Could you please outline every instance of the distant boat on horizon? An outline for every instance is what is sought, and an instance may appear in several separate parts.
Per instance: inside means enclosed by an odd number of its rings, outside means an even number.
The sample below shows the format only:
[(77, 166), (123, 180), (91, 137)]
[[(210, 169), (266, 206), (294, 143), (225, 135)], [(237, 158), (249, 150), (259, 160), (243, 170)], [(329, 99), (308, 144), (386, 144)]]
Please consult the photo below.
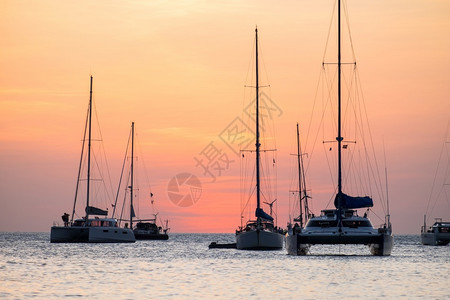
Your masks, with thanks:
[[(130, 167), (128, 176), (129, 180), (126, 185), (129, 192), (130, 210), (129, 223), (130, 221), (130, 227), (133, 231), (136, 240), (168, 240), (169, 236), (168, 235), (169, 228), (168, 227), (168, 221), (166, 221), (165, 228), (157, 225), (157, 217), (158, 213), (154, 214), (154, 218), (141, 219), (136, 217), (134, 206), (135, 174), (134, 176), (135, 165), (134, 167), (135, 157), (134, 153), (135, 145), (135, 123), (132, 121), (130, 134), (131, 138), (131, 148)], [(125, 158), (127, 157), (128, 153), (130, 138), (127, 146), (127, 150), (125, 154)], [(150, 199), (153, 195), (150, 191)], [(123, 172), (120, 178), (124, 176)], [(152, 205), (153, 203), (153, 199), (151, 199)], [(119, 187), (121, 185), (119, 182)]]
[[(450, 187), (450, 157), (447, 157), (446, 164), (444, 164), (446, 160), (442, 160), (442, 155), (445, 153), (450, 154), (446, 145), (450, 145), (450, 141), (447, 140), (448, 138), (450, 127), (450, 119), (448, 123), (444, 141), (442, 147), (435, 174), (435, 181), (432, 187), (425, 215), (424, 216), (424, 223), (421, 229), (421, 243), (424, 245), (430, 245), (437, 246), (448, 245), (450, 242), (450, 221), (443, 221), (443, 218), (436, 218), (433, 226), (427, 227), (427, 213), (432, 213), (432, 208), (429, 212), (431, 201), (438, 202), (440, 195), (448, 195), (448, 191), (443, 190)], [(434, 195), (434, 184), (438, 175), (439, 171), (445, 172), (443, 175), (443, 180), (438, 193)], [(441, 215), (445, 212), (441, 211), (439, 212)]]
[[(69, 221), (69, 216), (66, 212), (62, 217), (65, 226), (58, 226), (56, 225), (51, 227), (50, 240), (51, 243), (131, 243), (135, 242), (135, 237), (133, 231), (128, 228), (120, 228), (116, 219), (107, 217), (108, 211), (91, 205), (91, 192), (90, 185), (92, 180), (91, 175), (91, 166), (92, 118), (92, 94), (93, 78), (91, 75), (90, 80), (90, 94), (88, 112), (86, 121), (82, 148), (75, 195), (72, 216)], [(85, 147), (86, 137), (88, 133), (87, 158), (86, 201), (85, 212), (85, 216), (74, 220), (74, 216), (76, 212), (76, 204), (79, 187), (81, 172), (83, 165), (83, 155)]]

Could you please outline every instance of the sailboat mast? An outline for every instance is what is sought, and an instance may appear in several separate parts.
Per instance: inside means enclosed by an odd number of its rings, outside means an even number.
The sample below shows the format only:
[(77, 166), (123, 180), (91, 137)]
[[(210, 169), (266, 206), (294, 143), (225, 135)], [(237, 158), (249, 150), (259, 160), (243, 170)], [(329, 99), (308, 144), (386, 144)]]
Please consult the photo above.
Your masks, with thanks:
[[(256, 178), (257, 200), (257, 208), (259, 212), (260, 206), (260, 147), (259, 124), (259, 81), (258, 58), (258, 31), (256, 27), (255, 31), (256, 51)], [(261, 217), (257, 216), (257, 221), (259, 225), (260, 222), (260, 218)]]
[(88, 139), (88, 156), (87, 177), (87, 188), (86, 209), (86, 223), (87, 221), (89, 216), (89, 212), (90, 184), (90, 170), (91, 150), (91, 137), (92, 117), (92, 94), (93, 80), (93, 76), (90, 76), (90, 95), (89, 106), (89, 110)]
[(338, 137), (336, 138), (338, 143), (338, 209), (341, 210), (341, 205), (342, 183), (342, 175), (341, 148), (342, 141), (343, 139), (341, 131), (341, 0), (338, 0)]
[(134, 122), (132, 122), (132, 128), (131, 126), (132, 134), (131, 132), (132, 138), (131, 157), (131, 172), (130, 181), (131, 179), (130, 188), (130, 228), (133, 229), (133, 222), (132, 220), (134, 215), (133, 200), (133, 192), (134, 176), (133, 178), (134, 172)]
[(301, 181), (302, 183), (301, 168), (301, 157), (299, 135), (299, 125), (297, 122), (297, 147), (298, 175), (299, 196), (300, 221), (300, 225), (302, 229), (303, 227), (303, 216), (302, 197), (301, 193), (302, 189), (302, 186)]

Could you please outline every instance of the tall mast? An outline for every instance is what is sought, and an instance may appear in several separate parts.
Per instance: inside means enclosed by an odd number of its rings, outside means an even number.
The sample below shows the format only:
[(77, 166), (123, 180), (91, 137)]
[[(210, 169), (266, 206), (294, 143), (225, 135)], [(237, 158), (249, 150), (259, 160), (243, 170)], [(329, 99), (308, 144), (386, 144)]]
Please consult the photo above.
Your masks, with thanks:
[[(258, 60), (258, 31), (255, 27), (256, 55), (256, 178), (257, 200), (257, 209), (259, 212), (260, 206), (260, 153), (259, 120), (259, 83)], [(260, 216), (257, 216), (257, 222), (259, 226), (260, 222)]]
[(301, 168), (301, 157), (299, 135), (299, 125), (297, 122), (297, 154), (298, 160), (297, 158), (298, 164), (298, 177), (299, 197), (299, 201), (300, 217), (299, 215), (300, 221), (300, 227), (303, 228), (303, 216), (302, 197), (301, 193), (302, 189), (302, 186), (301, 181), (302, 183)]
[(86, 214), (86, 222), (87, 222), (89, 215), (89, 208), (90, 188), (90, 170), (91, 150), (91, 136), (92, 116), (92, 93), (93, 81), (93, 77), (91, 74), (90, 79), (90, 95), (89, 106), (89, 110), (88, 139), (88, 156), (87, 177), (87, 187)]
[(132, 138), (131, 157), (131, 174), (130, 181), (131, 179), (130, 190), (130, 228), (133, 229), (133, 222), (132, 220), (134, 215), (133, 200), (133, 189), (134, 177), (133, 179), (134, 171), (134, 122), (132, 122), (132, 128), (131, 126), (132, 133), (131, 131)]
[(342, 183), (342, 177), (341, 146), (343, 138), (341, 134), (341, 0), (338, 0), (338, 137), (336, 138), (338, 142), (338, 204), (339, 216), (340, 218), (341, 205)]

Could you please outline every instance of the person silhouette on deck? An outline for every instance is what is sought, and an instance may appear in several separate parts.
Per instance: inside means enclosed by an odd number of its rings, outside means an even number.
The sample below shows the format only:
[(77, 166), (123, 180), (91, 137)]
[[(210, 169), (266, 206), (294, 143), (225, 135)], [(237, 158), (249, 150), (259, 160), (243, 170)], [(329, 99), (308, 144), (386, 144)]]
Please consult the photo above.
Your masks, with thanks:
[(61, 217), (64, 223), (64, 226), (67, 227), (68, 227), (69, 219), (69, 214), (65, 213), (61, 216)]

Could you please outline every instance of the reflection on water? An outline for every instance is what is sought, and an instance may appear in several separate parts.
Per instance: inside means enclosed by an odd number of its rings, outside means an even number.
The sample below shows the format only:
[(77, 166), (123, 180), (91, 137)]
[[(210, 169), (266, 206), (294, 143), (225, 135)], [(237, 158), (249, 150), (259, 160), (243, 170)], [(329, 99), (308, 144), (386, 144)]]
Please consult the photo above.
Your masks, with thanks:
[(139, 241), (134, 244), (49, 244), (49, 233), (0, 233), (0, 299), (45, 298), (73, 298), (86, 297), (99, 299), (188, 298), (267, 298), (298, 299), (399, 298), (411, 299), (415, 298), (442, 299), (449, 296), (448, 275), (450, 271), (450, 246), (436, 247), (420, 245), (419, 236), (396, 236), (392, 257), (372, 257), (366, 246), (313, 246), (312, 255), (301, 257), (288, 256), (284, 249), (279, 251), (240, 251), (233, 249), (208, 249), (208, 244), (213, 241), (224, 242), (234, 242), (234, 234), (171, 234), (169, 241)]

